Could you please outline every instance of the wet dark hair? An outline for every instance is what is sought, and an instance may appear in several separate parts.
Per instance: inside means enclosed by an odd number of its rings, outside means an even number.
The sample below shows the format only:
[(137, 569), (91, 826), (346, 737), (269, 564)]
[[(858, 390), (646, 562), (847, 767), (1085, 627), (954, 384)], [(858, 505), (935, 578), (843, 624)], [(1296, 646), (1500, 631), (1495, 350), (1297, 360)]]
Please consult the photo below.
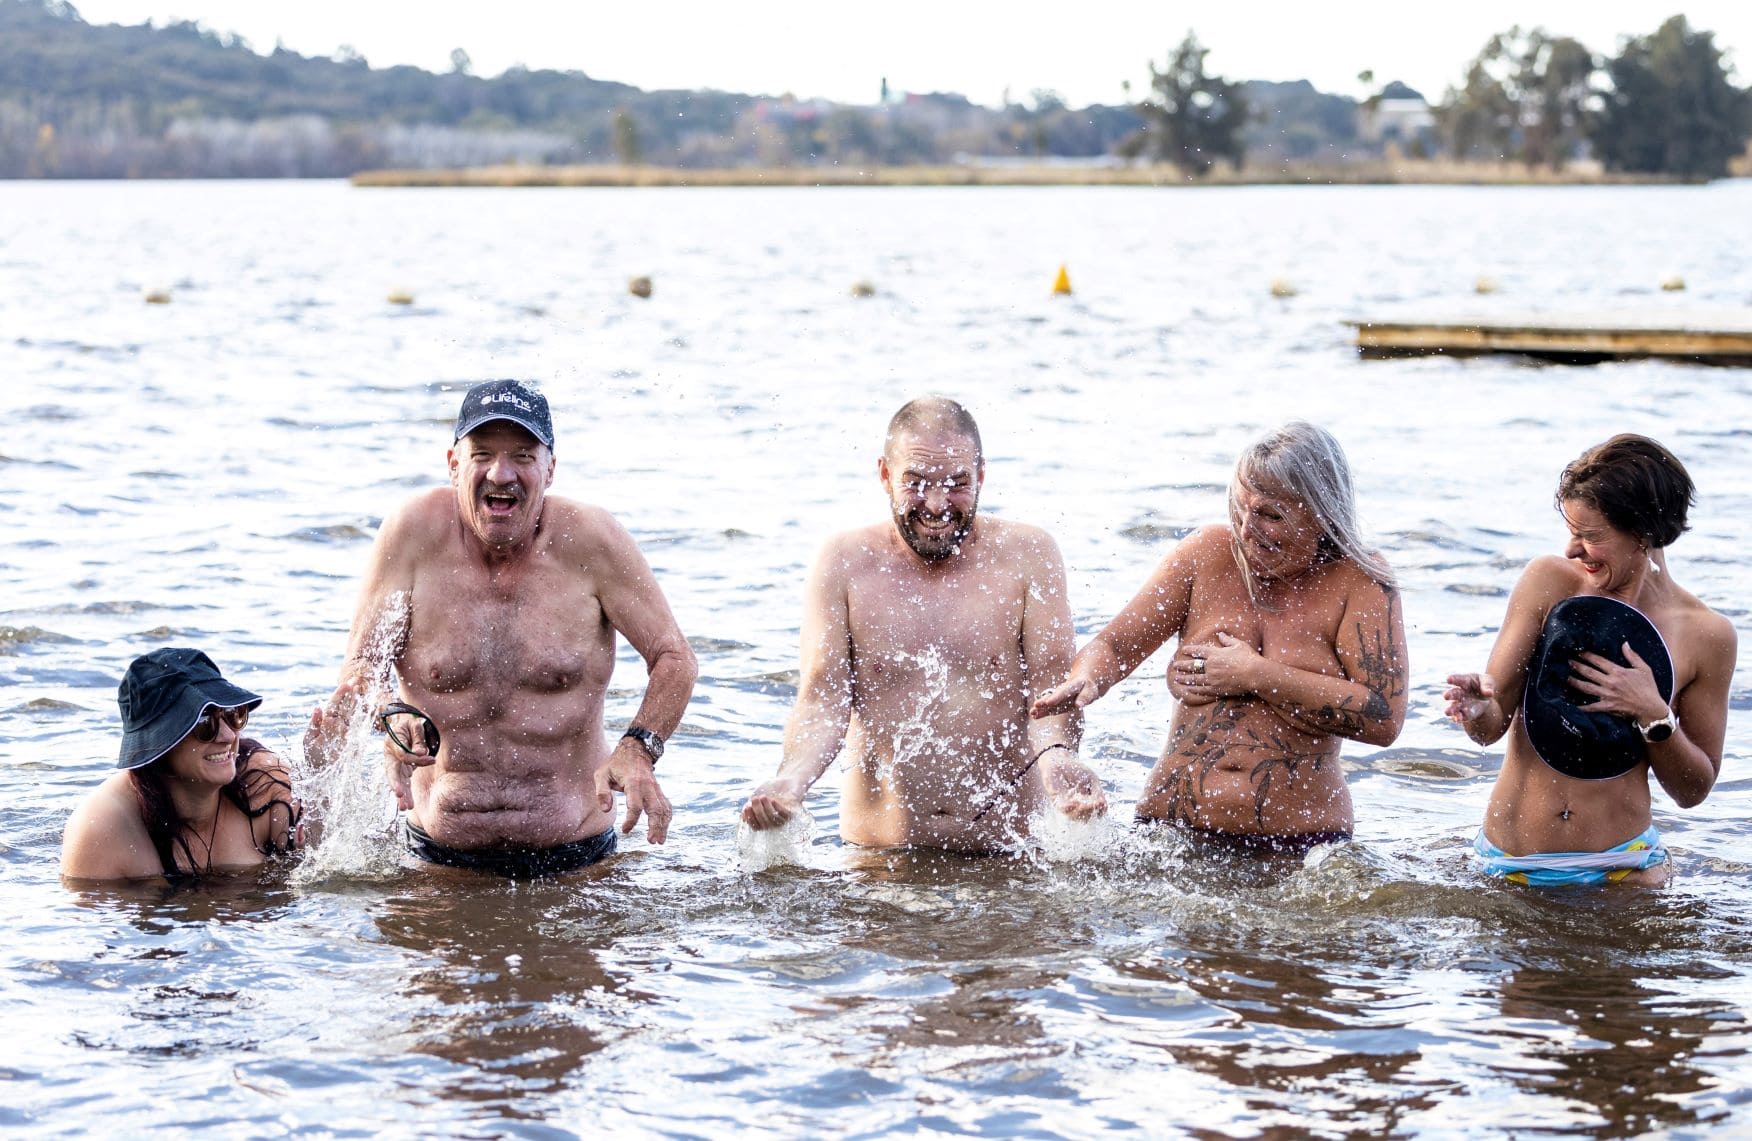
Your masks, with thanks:
[(947, 429), (973, 442), (976, 462), (983, 463), (983, 448), (978, 427), (972, 415), (957, 401), (943, 396), (927, 396), (914, 399), (901, 407), (890, 420), (885, 439), (885, 452), (899, 436), (927, 429)]
[(1576, 500), (1595, 508), (1616, 530), (1629, 534), (1654, 548), (1665, 548), (1688, 529), (1688, 508), (1696, 502), (1695, 485), (1682, 463), (1666, 448), (1651, 438), (1626, 432), (1590, 448), (1565, 467), (1559, 479), (1554, 501), (1560, 513), (1566, 500)]
[[(206, 854), (209, 867), (203, 867), (194, 857), (189, 842), (190, 827), (177, 811), (167, 786), (168, 758), (168, 753), (146, 765), (128, 770), (144, 824), (167, 876), (199, 874), (210, 869), (211, 851)], [(245, 738), (239, 744), (238, 771), (233, 780), (221, 789), (222, 800), (228, 800), (252, 821), (270, 812), (275, 806), (284, 806), (295, 825), (290, 785), (267, 771), (249, 764), (249, 759), (266, 748), (257, 740)], [(175, 852), (178, 847), (181, 851), (189, 870), (185, 873), (178, 867)]]

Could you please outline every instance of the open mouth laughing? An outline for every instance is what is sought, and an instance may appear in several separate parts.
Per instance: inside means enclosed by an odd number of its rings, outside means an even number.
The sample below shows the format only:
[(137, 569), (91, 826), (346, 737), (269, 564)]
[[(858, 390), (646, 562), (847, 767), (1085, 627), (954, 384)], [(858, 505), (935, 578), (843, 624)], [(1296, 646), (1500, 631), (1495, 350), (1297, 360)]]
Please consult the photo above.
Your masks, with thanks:
[(507, 518), (514, 514), (523, 498), (520, 489), (514, 487), (507, 489), (489, 489), (483, 492), (481, 501), (489, 517), (498, 518)]

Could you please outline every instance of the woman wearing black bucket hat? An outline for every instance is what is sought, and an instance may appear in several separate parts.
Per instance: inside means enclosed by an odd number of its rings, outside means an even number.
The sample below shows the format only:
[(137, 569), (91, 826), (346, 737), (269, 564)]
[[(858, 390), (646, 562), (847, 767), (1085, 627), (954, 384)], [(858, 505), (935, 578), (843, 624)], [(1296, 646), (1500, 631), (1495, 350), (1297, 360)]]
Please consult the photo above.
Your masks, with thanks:
[(297, 846), (297, 811), (286, 770), (274, 754), (240, 732), (261, 698), (226, 681), (206, 654), (194, 649), (164, 648), (134, 659), (117, 690), (124, 730), (116, 771), (73, 812), (64, 831), (61, 870), (69, 879), (98, 880), (173, 878), (256, 867), (272, 852)]
[(1539, 886), (1625, 882), (1659, 886), (1669, 878), (1668, 855), (1652, 822), (1651, 775), (1680, 807), (1692, 807), (1707, 797), (1719, 773), (1736, 648), (1734, 626), (1673, 580), (1664, 551), (1685, 529), (1694, 486), (1678, 459), (1652, 439), (1624, 433), (1586, 451), (1562, 471), (1555, 499), (1571, 536), (1563, 557), (1543, 556), (1529, 564), (1515, 587), (1485, 673), (1449, 676), (1447, 715), (1481, 745), (1509, 736), (1505, 759), (1474, 846), (1488, 875)]

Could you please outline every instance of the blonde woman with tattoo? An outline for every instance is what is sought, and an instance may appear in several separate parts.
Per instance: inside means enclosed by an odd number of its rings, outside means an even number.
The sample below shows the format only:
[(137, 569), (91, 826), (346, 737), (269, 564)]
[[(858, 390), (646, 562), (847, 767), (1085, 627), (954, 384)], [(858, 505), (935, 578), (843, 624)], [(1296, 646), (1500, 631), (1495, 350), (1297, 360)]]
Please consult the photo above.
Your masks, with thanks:
[(1035, 717), (1086, 707), (1124, 679), (1170, 639), (1178, 640), (1166, 677), (1176, 702), (1165, 751), (1150, 774), (1135, 813), (1139, 823), (1160, 822), (1246, 850), (1295, 853), (1351, 837), (1355, 814), (1338, 758), (1344, 738), (1384, 748), (1398, 737), (1406, 712), (1407, 655), (1398, 592), (1386, 561), (1360, 541), (1348, 464), (1337, 441), (1320, 427), (1296, 421), (1266, 434), (1241, 455), (1229, 488), (1229, 523), (1200, 528), (1176, 545), (1122, 611), (1077, 654), (1066, 680), (1034, 702)]

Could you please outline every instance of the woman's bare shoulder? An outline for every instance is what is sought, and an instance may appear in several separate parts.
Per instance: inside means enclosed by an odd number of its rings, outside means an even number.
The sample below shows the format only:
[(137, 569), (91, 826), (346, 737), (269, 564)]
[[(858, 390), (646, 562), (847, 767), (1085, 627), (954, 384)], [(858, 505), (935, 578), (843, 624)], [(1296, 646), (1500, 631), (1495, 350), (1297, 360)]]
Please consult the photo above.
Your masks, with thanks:
[(148, 878), (162, 874), (162, 866), (147, 831), (126, 772), (113, 774), (77, 806), (67, 822), (63, 836), (61, 873), (69, 878), (103, 880)]

